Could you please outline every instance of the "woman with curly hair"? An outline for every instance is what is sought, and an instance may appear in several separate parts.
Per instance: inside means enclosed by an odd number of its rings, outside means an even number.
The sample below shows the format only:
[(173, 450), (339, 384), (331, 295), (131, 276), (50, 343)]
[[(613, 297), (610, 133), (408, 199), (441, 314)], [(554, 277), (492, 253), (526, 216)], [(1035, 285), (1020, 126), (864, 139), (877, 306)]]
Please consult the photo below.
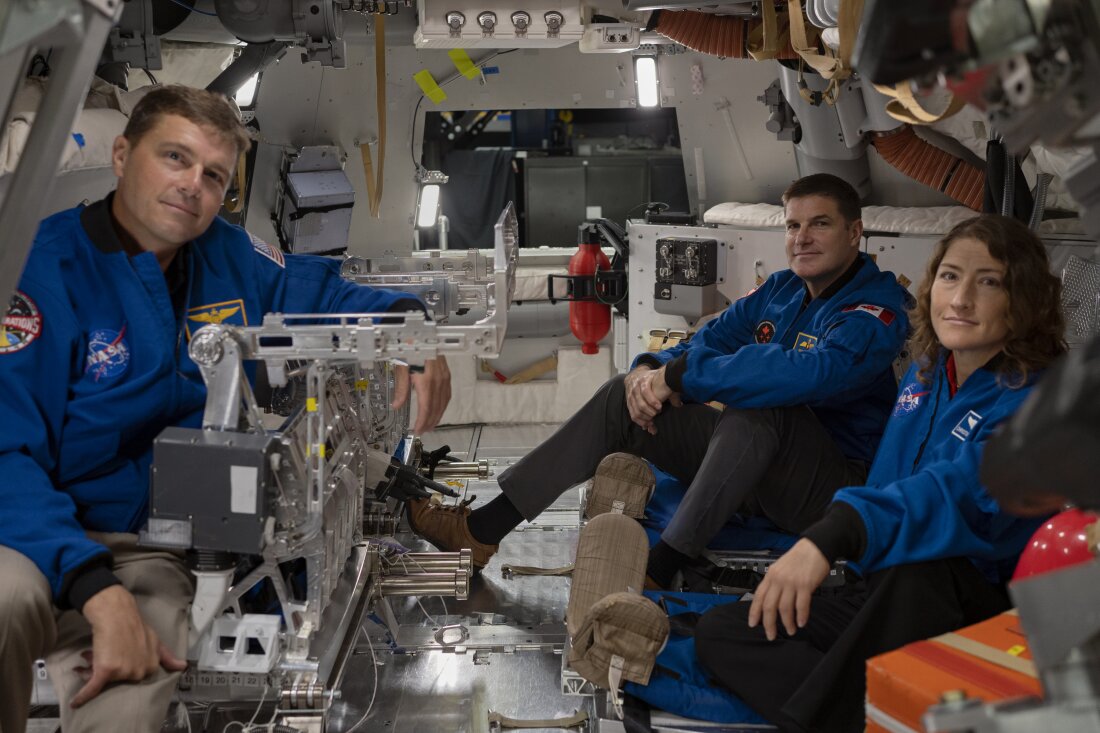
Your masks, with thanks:
[[(939, 242), (930, 261), (911, 316), (913, 365), (906, 376), (865, 486), (840, 489), (825, 516), (770, 568), (751, 602), (723, 605), (701, 618), (695, 635), (697, 654), (706, 669), (782, 731), (862, 731), (866, 659), (899, 646), (984, 620), (1011, 607), (1004, 587), (1025, 544), (1042, 520), (1009, 516), (980, 485), (978, 469), (984, 444), (997, 424), (1015, 412), (1042, 371), (1065, 351), (1059, 280), (1052, 275), (1043, 244), (1023, 224), (1003, 216), (985, 215), (958, 224)], [(848, 559), (849, 579), (842, 588), (814, 593), (828, 576), (833, 560)]]

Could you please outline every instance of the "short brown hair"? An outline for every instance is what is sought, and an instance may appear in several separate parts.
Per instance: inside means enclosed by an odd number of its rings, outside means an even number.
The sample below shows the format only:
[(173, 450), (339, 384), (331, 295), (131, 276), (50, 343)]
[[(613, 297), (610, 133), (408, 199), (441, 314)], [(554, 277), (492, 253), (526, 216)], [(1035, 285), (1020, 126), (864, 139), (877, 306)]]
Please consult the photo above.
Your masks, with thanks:
[(180, 85), (167, 85), (155, 89), (146, 94), (133, 109), (123, 135), (132, 145), (136, 145), (165, 115), (178, 115), (197, 125), (211, 128), (226, 141), (234, 145), (238, 154), (247, 151), (251, 144), (251, 139), (240, 119), (239, 112), (230, 100), (222, 94)]
[(1021, 387), (1033, 372), (1044, 369), (1067, 349), (1064, 339), (1065, 325), (1060, 303), (1061, 281), (1051, 273), (1046, 249), (1039, 238), (1023, 224), (1013, 218), (990, 214), (986, 214), (960, 222), (937, 244), (926, 270), (925, 277), (918, 290), (915, 306), (910, 315), (912, 330), (909, 346), (910, 352), (920, 365), (918, 376), (923, 382), (929, 382), (931, 373), (944, 349), (933, 329), (931, 315), (931, 289), (938, 269), (952, 242), (964, 238), (976, 239), (986, 245), (991, 256), (1005, 266), (1004, 288), (1008, 296), (1008, 333), (1003, 351), (1004, 357), (997, 370), (1002, 383), (1010, 387)]
[(855, 189), (848, 183), (835, 175), (822, 173), (806, 176), (795, 181), (784, 192), (781, 199), (784, 206), (792, 199), (813, 196), (821, 196), (835, 200), (839, 213), (850, 223), (861, 219), (861, 206), (859, 196)]

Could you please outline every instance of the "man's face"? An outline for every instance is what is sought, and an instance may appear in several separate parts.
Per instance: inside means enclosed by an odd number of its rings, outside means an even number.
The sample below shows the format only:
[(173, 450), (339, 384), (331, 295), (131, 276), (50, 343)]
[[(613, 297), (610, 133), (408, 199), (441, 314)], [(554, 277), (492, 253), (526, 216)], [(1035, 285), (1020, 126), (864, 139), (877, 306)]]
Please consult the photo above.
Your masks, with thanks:
[(176, 115), (164, 115), (135, 145), (122, 136), (115, 139), (113, 151), (113, 168), (119, 179), (112, 211), (120, 223), (145, 250), (171, 252), (205, 232), (220, 209), (237, 157), (235, 146), (213, 130)]
[(805, 282), (811, 294), (815, 297), (847, 270), (857, 256), (862, 230), (862, 221), (847, 222), (840, 213), (835, 200), (824, 196), (814, 195), (791, 199), (785, 204), (786, 227), (786, 252), (790, 269)]

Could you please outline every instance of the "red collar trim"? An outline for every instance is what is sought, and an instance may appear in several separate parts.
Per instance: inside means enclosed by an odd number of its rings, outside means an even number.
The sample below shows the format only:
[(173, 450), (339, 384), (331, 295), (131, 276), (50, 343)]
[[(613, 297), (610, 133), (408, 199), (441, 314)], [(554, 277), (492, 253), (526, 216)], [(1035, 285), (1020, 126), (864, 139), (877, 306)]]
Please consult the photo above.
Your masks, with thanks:
[(959, 387), (957, 377), (955, 361), (952, 353), (947, 358), (945, 366), (950, 396), (954, 397), (957, 392)]

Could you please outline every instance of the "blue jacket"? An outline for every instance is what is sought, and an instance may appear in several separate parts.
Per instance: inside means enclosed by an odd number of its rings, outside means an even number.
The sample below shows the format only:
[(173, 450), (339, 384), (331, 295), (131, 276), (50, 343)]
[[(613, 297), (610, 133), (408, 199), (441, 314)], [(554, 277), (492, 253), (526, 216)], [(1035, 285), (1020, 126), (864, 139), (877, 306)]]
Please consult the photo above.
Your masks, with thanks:
[(983, 446), (997, 425), (1012, 414), (1027, 396), (1034, 377), (1022, 388), (1004, 388), (991, 368), (975, 370), (952, 398), (942, 357), (927, 385), (916, 379), (917, 365), (911, 368), (900, 390), (891, 419), (865, 486), (841, 489), (833, 501), (847, 504), (857, 512), (866, 530), (866, 545), (856, 564), (865, 573), (901, 564), (956, 557), (969, 557), (992, 583), (1002, 582), (1010, 576), (1019, 554), (1043, 519), (1023, 519), (1005, 513), (979, 483), (979, 468)]
[(863, 253), (839, 280), (811, 301), (802, 280), (788, 269), (775, 274), (753, 292), (735, 302), (716, 319), (706, 324), (687, 342), (655, 354), (642, 354), (634, 363), (666, 364), (666, 383), (692, 402), (718, 401), (733, 408), (766, 408), (806, 404), (810, 407), (847, 457), (871, 462), (892, 405), (897, 386), (891, 367), (908, 334), (907, 294), (891, 273), (881, 272), (868, 256)]
[[(153, 440), (166, 426), (200, 426), (207, 389), (187, 352), (190, 335), (207, 322), (257, 326), (267, 312), (385, 312), (408, 303), (408, 296), (366, 288), (340, 279), (338, 263), (315, 257), (287, 255), (218, 218), (204, 235), (181, 250), (166, 274), (149, 251), (128, 257), (111, 226), (108, 199), (86, 207), (77, 207), (52, 216), (42, 222), (0, 334), (0, 383), (5, 386), (0, 408), (0, 542), (32, 559), (48, 580), (58, 605), (68, 606), (67, 585), (87, 567), (110, 560), (105, 547), (87, 538), (84, 531), (135, 532), (146, 519)], [(176, 300), (170, 291), (174, 272)]]

